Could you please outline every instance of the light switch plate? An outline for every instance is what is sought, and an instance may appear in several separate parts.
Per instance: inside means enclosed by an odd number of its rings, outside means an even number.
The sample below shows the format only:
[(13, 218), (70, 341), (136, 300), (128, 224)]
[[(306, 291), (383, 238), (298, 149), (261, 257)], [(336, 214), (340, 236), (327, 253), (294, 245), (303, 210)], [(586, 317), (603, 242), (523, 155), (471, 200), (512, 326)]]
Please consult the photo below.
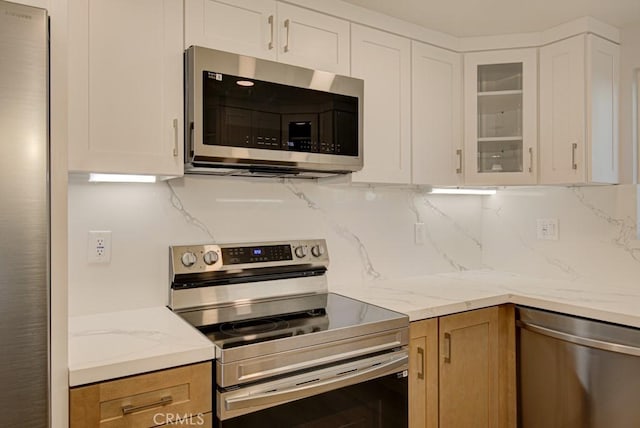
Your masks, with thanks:
[(537, 219), (537, 238), (540, 240), (558, 240), (558, 219), (554, 218), (546, 218), (544, 219)]

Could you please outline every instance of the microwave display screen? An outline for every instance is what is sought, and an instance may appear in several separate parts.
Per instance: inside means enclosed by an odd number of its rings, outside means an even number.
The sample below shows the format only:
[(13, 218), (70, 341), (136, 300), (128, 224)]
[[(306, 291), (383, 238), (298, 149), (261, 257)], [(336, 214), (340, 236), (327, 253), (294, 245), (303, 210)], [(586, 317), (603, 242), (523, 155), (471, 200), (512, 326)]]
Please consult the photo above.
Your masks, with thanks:
[(203, 71), (203, 141), (204, 145), (297, 152), (358, 156), (358, 98), (350, 96), (303, 88), (209, 71)]

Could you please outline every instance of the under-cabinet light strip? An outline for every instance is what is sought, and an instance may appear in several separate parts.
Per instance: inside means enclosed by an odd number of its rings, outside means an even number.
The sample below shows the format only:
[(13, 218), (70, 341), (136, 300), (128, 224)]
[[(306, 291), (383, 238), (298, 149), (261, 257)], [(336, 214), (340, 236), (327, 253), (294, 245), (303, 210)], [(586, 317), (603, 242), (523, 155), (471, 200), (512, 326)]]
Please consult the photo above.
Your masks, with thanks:
[(497, 190), (493, 189), (475, 189), (453, 188), (432, 188), (429, 193), (434, 194), (445, 194), (468, 195), (495, 195)]
[(91, 182), (114, 182), (123, 183), (127, 182), (134, 183), (156, 183), (156, 176), (150, 175), (141, 175), (119, 174), (110, 174), (94, 173), (90, 173), (89, 180)]

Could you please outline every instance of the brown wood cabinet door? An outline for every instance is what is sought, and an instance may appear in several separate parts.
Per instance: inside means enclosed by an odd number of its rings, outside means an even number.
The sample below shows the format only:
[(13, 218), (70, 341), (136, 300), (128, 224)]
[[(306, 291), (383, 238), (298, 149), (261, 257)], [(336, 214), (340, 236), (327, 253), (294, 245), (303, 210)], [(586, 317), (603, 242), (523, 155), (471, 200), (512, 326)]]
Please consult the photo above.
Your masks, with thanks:
[(409, 428), (438, 428), (438, 322), (437, 318), (414, 322), (410, 324), (409, 366)]
[(499, 306), (442, 317), (439, 321), (439, 331), (440, 353), (439, 357), (440, 379), (440, 387), (439, 416), (440, 428), (491, 428), (516, 427), (515, 378), (515, 331), (514, 310), (512, 305)]
[(85, 386), (70, 388), (70, 428), (145, 428), (178, 422), (178, 425), (198, 424), (202, 421), (205, 427), (211, 425), (210, 414), (212, 410), (212, 362), (204, 362), (94, 384)]

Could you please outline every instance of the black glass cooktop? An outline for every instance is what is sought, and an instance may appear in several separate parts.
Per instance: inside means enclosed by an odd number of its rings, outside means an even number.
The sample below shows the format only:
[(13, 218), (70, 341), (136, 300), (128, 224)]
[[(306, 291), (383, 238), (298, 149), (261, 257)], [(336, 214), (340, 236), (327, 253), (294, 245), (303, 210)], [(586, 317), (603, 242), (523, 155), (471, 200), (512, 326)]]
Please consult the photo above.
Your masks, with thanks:
[[(368, 333), (372, 330), (382, 330), (408, 324), (408, 316), (393, 311), (333, 293), (323, 294), (322, 306), (307, 310), (290, 313), (286, 313), (287, 307), (292, 307), (285, 298), (277, 305), (279, 312), (256, 318), (245, 319), (198, 327), (200, 331), (204, 334), (221, 350), (228, 350), (245, 346), (263, 344), (270, 341), (285, 339), (301, 339), (308, 336), (331, 336), (331, 340), (339, 340), (340, 336), (349, 337), (363, 333)], [(313, 296), (308, 299), (314, 302), (318, 302), (318, 296)], [(245, 311), (261, 312), (254, 308), (244, 308)], [(385, 327), (386, 323), (391, 323), (390, 327)], [(296, 298), (296, 303), (301, 298)]]
[(226, 349), (299, 335), (307, 334), (324, 330), (328, 327), (329, 321), (324, 308), (314, 310), (277, 316), (223, 323), (211, 326), (201, 327), (200, 330), (212, 341), (222, 349)]

